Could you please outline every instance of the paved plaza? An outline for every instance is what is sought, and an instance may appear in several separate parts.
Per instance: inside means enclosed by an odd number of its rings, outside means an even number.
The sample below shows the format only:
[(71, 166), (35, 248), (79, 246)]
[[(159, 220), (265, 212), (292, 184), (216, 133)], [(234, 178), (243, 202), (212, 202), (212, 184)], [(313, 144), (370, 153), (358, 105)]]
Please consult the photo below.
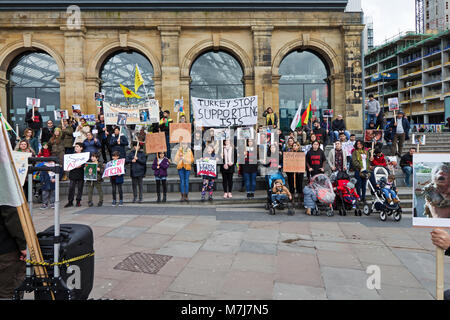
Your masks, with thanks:
[[(275, 216), (269, 216), (261, 203), (255, 203), (214, 206), (206, 204), (127, 204), (123, 207), (112, 207), (107, 196), (103, 207), (62, 209), (60, 223), (76, 223), (90, 225), (94, 231), (95, 265), (95, 280), (91, 298), (98, 299), (279, 299), (435, 299), (435, 248), (430, 241), (430, 229), (411, 229), (411, 215), (405, 214), (398, 224), (391, 218), (382, 223), (376, 215), (359, 217), (353, 215), (328, 217), (307, 217), (302, 210), (292, 217), (281, 211)], [(42, 211), (34, 207), (33, 218), (38, 232), (53, 224), (53, 210)], [(381, 289), (371, 290), (367, 288), (367, 266), (377, 265), (381, 271)], [(445, 288), (450, 288), (450, 259), (445, 258)], [(136, 267), (147, 257), (153, 257), (156, 266), (143, 269)]]

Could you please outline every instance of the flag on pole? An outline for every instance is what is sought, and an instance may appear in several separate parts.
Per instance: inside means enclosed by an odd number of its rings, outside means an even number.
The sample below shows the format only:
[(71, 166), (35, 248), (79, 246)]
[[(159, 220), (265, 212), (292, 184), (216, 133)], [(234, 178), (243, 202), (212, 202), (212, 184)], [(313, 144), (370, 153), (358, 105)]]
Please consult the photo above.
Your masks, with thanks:
[(126, 87), (121, 84), (120, 83), (121, 90), (122, 88), (123, 93), (126, 98), (135, 98), (140, 99), (142, 98), (135, 93)]
[(138, 65), (136, 63), (135, 78), (135, 92), (137, 92), (139, 88), (144, 82), (144, 80), (142, 76), (139, 71)]
[(310, 98), (308, 106), (304, 113), (303, 113), (301, 122), (303, 127), (304, 126), (307, 125), (309, 121), (312, 117), (311, 99)]
[(290, 127), (292, 131), (295, 131), (295, 129), (302, 126), (301, 119), (301, 113), (303, 100), (300, 104), (298, 109), (294, 117)]
[(0, 188), (0, 205), (4, 205), (16, 207), (19, 207), (26, 202), (23, 196), (20, 183), (14, 170), (16, 170), (12, 156), (12, 148), (8, 137), (4, 118), (0, 116), (0, 126), (1, 124), (0, 133), (0, 181), (2, 181), (2, 188)]

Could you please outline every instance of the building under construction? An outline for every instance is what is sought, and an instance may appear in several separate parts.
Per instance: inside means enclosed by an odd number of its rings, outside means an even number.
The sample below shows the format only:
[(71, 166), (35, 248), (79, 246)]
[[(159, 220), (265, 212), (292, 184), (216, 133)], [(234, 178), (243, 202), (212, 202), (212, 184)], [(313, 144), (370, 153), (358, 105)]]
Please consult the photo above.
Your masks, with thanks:
[[(366, 98), (370, 93), (384, 105), (386, 118), (394, 115), (388, 112), (388, 99), (398, 97), (400, 107), (413, 123), (443, 123), (446, 118), (450, 116), (450, 30), (435, 34), (420, 34), (413, 32), (406, 32), (369, 51), (365, 56), (365, 88)], [(383, 73), (390, 74), (389, 78), (378, 76)]]

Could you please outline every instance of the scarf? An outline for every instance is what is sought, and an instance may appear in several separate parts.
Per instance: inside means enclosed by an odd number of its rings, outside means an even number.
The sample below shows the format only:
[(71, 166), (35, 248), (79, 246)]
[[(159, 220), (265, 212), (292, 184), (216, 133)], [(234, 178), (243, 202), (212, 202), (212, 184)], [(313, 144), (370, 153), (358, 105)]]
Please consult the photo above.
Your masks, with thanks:
[(273, 113), (269, 114), (268, 113), (266, 117), (267, 125), (274, 125), (275, 123), (275, 114)]
[(233, 163), (232, 156), (232, 151), (233, 151), (231, 147), (225, 147), (224, 150), (224, 164), (228, 164)]

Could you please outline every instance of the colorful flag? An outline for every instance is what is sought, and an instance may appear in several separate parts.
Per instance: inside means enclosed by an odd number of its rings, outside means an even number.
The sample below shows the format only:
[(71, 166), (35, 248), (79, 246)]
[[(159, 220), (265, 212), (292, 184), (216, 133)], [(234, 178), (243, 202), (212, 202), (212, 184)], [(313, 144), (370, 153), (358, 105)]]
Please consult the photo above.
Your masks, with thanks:
[(301, 120), (302, 126), (303, 126), (307, 125), (309, 121), (312, 117), (311, 99), (310, 98), (309, 103), (307, 109), (305, 111), (302, 116), (302, 122)]
[(137, 92), (139, 88), (144, 82), (144, 80), (139, 71), (138, 65), (136, 63), (135, 78), (135, 92)]
[(126, 98), (135, 98), (140, 99), (142, 98), (135, 93), (126, 87), (121, 84), (120, 83), (121, 90), (122, 88), (123, 93)]
[(290, 127), (292, 131), (295, 131), (295, 129), (302, 126), (301, 119), (301, 114), (302, 104), (303, 100), (300, 104), (298, 109), (294, 117)]
[(25, 201), (19, 180), (15, 170), (14, 162), (12, 158), (12, 148), (7, 133), (4, 118), (0, 116), (0, 181), (2, 181), (2, 188), (0, 188), (0, 205), (6, 205), (16, 207), (20, 207)]

